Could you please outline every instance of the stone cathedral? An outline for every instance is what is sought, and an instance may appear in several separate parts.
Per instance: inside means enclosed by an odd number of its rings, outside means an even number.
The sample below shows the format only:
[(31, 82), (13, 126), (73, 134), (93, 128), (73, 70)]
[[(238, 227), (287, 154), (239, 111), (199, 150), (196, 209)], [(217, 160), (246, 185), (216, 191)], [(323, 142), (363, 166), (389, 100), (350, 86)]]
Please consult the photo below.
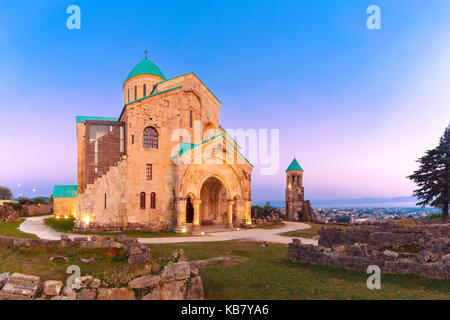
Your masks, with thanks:
[(193, 72), (167, 79), (159, 68), (146, 57), (133, 68), (123, 84), (123, 107), (118, 118), (77, 116), (77, 202), (75, 231), (119, 231), (128, 230), (169, 231), (184, 232), (197, 229), (205, 225), (239, 226), (251, 223), (251, 176), (253, 167), (239, 151), (240, 147), (220, 125), (220, 101)]
[(309, 200), (304, 201), (303, 173), (304, 172), (297, 160), (294, 158), (290, 165), (286, 170), (286, 182), (285, 201), (286, 219), (290, 221), (299, 221), (306, 222), (314, 220), (314, 214)]

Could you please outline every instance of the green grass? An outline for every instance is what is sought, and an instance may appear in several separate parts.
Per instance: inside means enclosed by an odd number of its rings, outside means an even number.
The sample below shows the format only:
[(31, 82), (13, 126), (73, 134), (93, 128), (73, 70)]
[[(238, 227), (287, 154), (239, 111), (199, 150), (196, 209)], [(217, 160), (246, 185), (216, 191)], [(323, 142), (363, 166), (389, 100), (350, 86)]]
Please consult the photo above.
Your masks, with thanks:
[(254, 228), (259, 229), (263, 229), (268, 230), (281, 228), (285, 226), (286, 225), (282, 222), (276, 222), (276, 223), (260, 225), (255, 226)]
[(72, 233), (72, 229), (74, 228), (75, 223), (75, 219), (73, 218), (67, 218), (69, 219), (61, 218), (57, 219), (53, 217), (45, 219), (44, 218), (44, 223), (49, 227), (53, 229), (58, 232), (65, 233)]
[(258, 242), (240, 241), (179, 244), (149, 245), (153, 256), (163, 256), (168, 257), (171, 251), (176, 248), (183, 248), (187, 254), (189, 260), (203, 259), (216, 256), (229, 255), (244, 257), (244, 261), (233, 265), (227, 262), (217, 263), (200, 268), (206, 295), (206, 299), (450, 299), (450, 281), (440, 280), (428, 280), (417, 276), (405, 275), (382, 275), (381, 282), (381, 290), (369, 290), (366, 286), (366, 282), (369, 275), (365, 273), (321, 266), (317, 266), (290, 262), (286, 259), (287, 247), (283, 245), (272, 244), (267, 248), (262, 248)]
[[(129, 237), (142, 238), (170, 237), (178, 237), (193, 236), (189, 233), (162, 232), (158, 232), (136, 231), (125, 231), (127, 232), (113, 233), (94, 233), (97, 235), (105, 236), (118, 235), (122, 234)], [(65, 233), (73, 233), (73, 229), (75, 222), (75, 218), (67, 218), (69, 219), (61, 218), (57, 219), (53, 217), (51, 218), (44, 219), (44, 223), (51, 228), (58, 232)], [(88, 235), (93, 233), (83, 234), (84, 235)]]
[(36, 235), (22, 232), (18, 228), (20, 225), (24, 220), (25, 219), (18, 219), (14, 222), (6, 222), (0, 221), (0, 235), (5, 236), (20, 238), (37, 239), (39, 238)]
[[(95, 275), (99, 274), (112, 273), (121, 268), (129, 268), (124, 250), (109, 249), (109, 251), (113, 250), (114, 255), (107, 255), (107, 249), (88, 249), (53, 247), (33, 247), (21, 248), (0, 246), (0, 272), (17, 272), (41, 277), (41, 281), (50, 280), (60, 280), (65, 284), (67, 279), (70, 275), (66, 273), (67, 267), (71, 265), (78, 265), (81, 269), (81, 275)], [(80, 257), (87, 258), (95, 257), (95, 262), (87, 263), (79, 263)], [(50, 258), (59, 255), (67, 257), (68, 261), (57, 259), (50, 261)]]
[[(222, 242), (149, 245), (154, 260), (162, 256), (168, 259), (173, 249), (184, 248), (189, 260), (195, 260), (227, 255), (242, 257), (238, 262), (217, 262), (200, 268), (199, 272), (202, 277), (207, 299), (450, 299), (450, 281), (440, 280), (428, 280), (416, 276), (402, 275), (381, 275), (381, 290), (370, 290), (366, 288), (367, 273), (290, 262), (286, 259), (287, 245), (273, 244), (263, 249), (260, 242), (242, 241)], [(17, 272), (39, 276), (43, 281), (51, 279), (65, 282), (70, 275), (65, 272), (69, 265), (80, 265), (82, 275), (93, 275), (114, 285), (122, 285), (138, 274), (145, 271), (139, 266), (131, 266), (127, 264), (124, 250), (104, 249), (89, 249), (50, 247), (38, 248), (11, 248), (0, 245), (0, 272)], [(66, 263), (61, 260), (49, 261), (51, 256), (64, 255), (69, 259)], [(95, 262), (84, 264), (78, 261), (80, 257), (86, 258), (95, 257)]]
[[(312, 238), (317, 237), (318, 235), (319, 230), (327, 226), (323, 224), (309, 223), (309, 222), (305, 224), (307, 224), (311, 226), (311, 228), (307, 229), (296, 230), (282, 233), (280, 233), (280, 235), (289, 237), (293, 237)], [(345, 228), (343, 229), (348, 228), (348, 226), (342, 225), (329, 225), (330, 227)]]

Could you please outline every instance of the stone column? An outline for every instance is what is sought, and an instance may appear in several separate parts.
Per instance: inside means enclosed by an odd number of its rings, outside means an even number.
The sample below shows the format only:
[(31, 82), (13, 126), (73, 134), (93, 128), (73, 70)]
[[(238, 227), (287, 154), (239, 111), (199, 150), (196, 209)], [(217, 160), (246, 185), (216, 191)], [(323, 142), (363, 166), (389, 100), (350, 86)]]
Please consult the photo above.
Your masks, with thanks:
[(252, 224), (251, 213), (251, 200), (246, 200), (245, 203), (245, 219), (247, 224)]
[(194, 212), (193, 223), (193, 230), (198, 230), (200, 227), (200, 206), (202, 202), (201, 200), (194, 200), (193, 203)]
[(186, 205), (187, 199), (185, 198), (178, 198), (175, 202), (176, 217), (177, 221), (176, 230), (174, 230), (178, 233), (186, 232)]
[(233, 207), (235, 200), (231, 199), (230, 199), (226, 201), (228, 202), (227, 218), (227, 223), (226, 227), (229, 228), (233, 228)]

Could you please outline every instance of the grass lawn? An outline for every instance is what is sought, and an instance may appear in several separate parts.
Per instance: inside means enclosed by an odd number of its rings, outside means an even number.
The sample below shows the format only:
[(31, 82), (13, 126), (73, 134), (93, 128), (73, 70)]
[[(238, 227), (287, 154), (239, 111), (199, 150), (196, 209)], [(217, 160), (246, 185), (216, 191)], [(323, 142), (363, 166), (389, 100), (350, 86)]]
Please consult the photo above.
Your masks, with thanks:
[(20, 225), (24, 220), (25, 219), (17, 219), (16, 222), (6, 222), (0, 221), (0, 235), (5, 236), (20, 238), (37, 239), (38, 239), (37, 235), (25, 233), (19, 230), (18, 228)]
[(279, 234), (282, 236), (294, 237), (311, 238), (318, 236), (318, 232), (323, 228), (328, 226), (332, 227), (343, 228), (343, 229), (348, 228), (348, 226), (342, 225), (327, 225), (327, 226), (322, 224), (310, 223), (309, 222), (305, 224), (307, 224), (311, 226), (311, 228), (307, 229), (297, 230), (281, 233)]
[[(115, 233), (94, 233), (97, 235), (105, 236), (122, 234), (129, 237), (142, 238), (170, 237), (179, 237), (192, 236), (192, 234), (190, 233), (160, 232), (137, 231), (125, 231), (127, 232)], [(69, 218), (67, 219), (63, 218), (57, 219), (52, 217), (50, 218), (44, 219), (44, 223), (51, 228), (58, 232), (65, 233), (73, 233), (72, 230), (74, 226), (75, 222), (75, 218)], [(90, 235), (88, 234), (82, 234), (85, 235)]]
[(285, 226), (286, 225), (282, 222), (275, 222), (277, 223), (270, 224), (258, 225), (253, 228), (259, 229), (263, 229), (268, 230), (281, 228)]
[[(168, 258), (173, 249), (184, 248), (189, 260), (194, 260), (227, 255), (243, 257), (239, 262), (218, 262), (200, 268), (207, 299), (450, 299), (450, 281), (438, 280), (427, 280), (416, 276), (400, 275), (381, 275), (381, 290), (369, 290), (366, 286), (367, 274), (359, 272), (288, 262), (285, 257), (287, 252), (287, 246), (271, 244), (268, 248), (262, 248), (261, 243), (246, 241), (223, 242), (149, 245), (154, 259), (161, 256)], [(94, 275), (112, 285), (123, 284), (140, 272), (136, 266), (130, 266), (126, 263), (124, 250), (64, 248), (8, 248), (4, 246), (0, 248), (0, 272), (18, 272), (40, 276), (42, 280), (55, 279), (65, 282), (70, 275), (66, 273), (66, 267), (74, 264), (80, 266), (82, 275)], [(49, 258), (56, 255), (62, 255), (68, 258), (68, 262), (57, 260), (50, 262)], [(95, 262), (84, 264), (77, 261), (81, 257), (86, 258), (95, 257)]]
[(268, 248), (262, 248), (258, 242), (240, 241), (228, 242), (177, 244), (149, 245), (153, 256), (168, 256), (174, 248), (183, 248), (187, 254), (189, 260), (205, 259), (209, 257), (225, 255), (233, 255), (248, 258), (241, 262), (233, 265), (228, 262), (215, 263), (201, 268), (200, 272), (204, 284), (206, 299), (450, 299), (450, 281), (440, 280), (429, 280), (409, 275), (382, 275), (381, 282), (381, 290), (369, 290), (366, 286), (368, 274), (359, 272), (305, 264), (295, 263), (286, 260), (287, 246), (271, 244)]
[[(67, 278), (71, 275), (66, 273), (67, 267), (71, 265), (78, 265), (81, 269), (81, 275), (95, 275), (101, 276), (105, 279), (112, 279), (111, 274), (118, 273), (118, 270), (130, 268), (126, 259), (126, 255), (124, 250), (107, 249), (88, 249), (53, 247), (36, 247), (20, 248), (0, 246), (0, 273), (5, 272), (17, 272), (41, 277), (41, 281), (50, 280), (61, 280), (65, 285)], [(86, 263), (79, 262), (80, 257), (88, 259), (94, 257), (96, 262)], [(67, 262), (61, 259), (49, 260), (50, 258), (59, 255), (69, 258)]]

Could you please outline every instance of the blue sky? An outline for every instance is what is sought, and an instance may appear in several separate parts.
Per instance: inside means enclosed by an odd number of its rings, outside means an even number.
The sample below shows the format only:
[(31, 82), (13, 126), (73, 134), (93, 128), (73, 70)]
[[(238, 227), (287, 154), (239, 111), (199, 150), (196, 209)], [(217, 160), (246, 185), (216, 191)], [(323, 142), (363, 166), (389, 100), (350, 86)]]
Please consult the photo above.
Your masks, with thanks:
[[(119, 116), (122, 106), (122, 84), (129, 71), (142, 58), (144, 49), (150, 50), (149, 56), (169, 78), (192, 71), (221, 99), (221, 123), (224, 128), (251, 128), (280, 129), (280, 171), (274, 176), (261, 176), (257, 164), (253, 176), (253, 197), (255, 201), (284, 199), (284, 170), (295, 155), (305, 170), (304, 184), (307, 199), (408, 196), (415, 186), (405, 178), (418, 165), (414, 162), (427, 149), (434, 148), (450, 119), (450, 4), (445, 1), (366, 1), (362, 0), (316, 1), (173, 1), (169, 3), (142, 1), (3, 1), (0, 5), (0, 86), (2, 124), (0, 128), (0, 183), (11, 187), (14, 193), (32, 194), (34, 187), (38, 194), (49, 195), (54, 184), (71, 184), (76, 182), (75, 115)], [(81, 7), (81, 30), (68, 30), (66, 8), (73, 3)], [(371, 3), (381, 7), (381, 30), (368, 30), (366, 9)]]

